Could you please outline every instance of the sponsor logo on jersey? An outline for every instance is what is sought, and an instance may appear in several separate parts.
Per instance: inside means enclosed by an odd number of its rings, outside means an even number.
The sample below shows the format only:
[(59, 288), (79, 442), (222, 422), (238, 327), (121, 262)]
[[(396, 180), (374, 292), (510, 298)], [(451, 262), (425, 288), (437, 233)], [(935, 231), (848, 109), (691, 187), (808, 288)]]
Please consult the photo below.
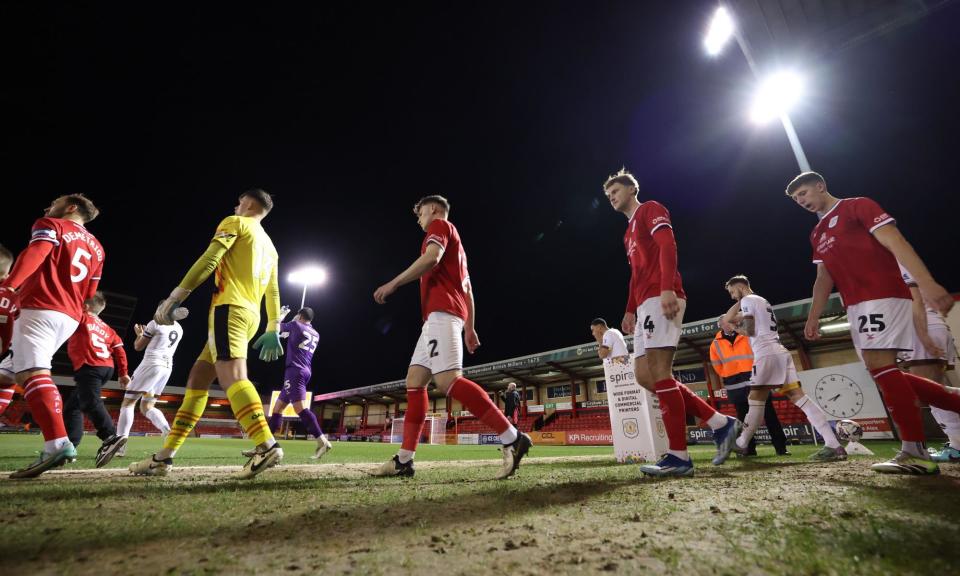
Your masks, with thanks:
[(884, 213), (879, 216), (873, 219), (874, 223), (879, 223), (885, 220), (890, 219), (890, 216), (886, 213)]

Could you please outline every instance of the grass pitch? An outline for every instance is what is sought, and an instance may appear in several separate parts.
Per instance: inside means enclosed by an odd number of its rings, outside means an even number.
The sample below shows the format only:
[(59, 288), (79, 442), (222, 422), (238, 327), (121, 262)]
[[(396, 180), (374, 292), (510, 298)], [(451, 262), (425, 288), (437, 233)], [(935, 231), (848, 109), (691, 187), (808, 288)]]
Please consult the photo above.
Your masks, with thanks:
[[(878, 456), (829, 465), (805, 462), (813, 447), (792, 447), (793, 457), (774, 457), (769, 447), (761, 447), (762, 457), (711, 467), (709, 446), (692, 449), (698, 472), (694, 478), (662, 480), (640, 479), (636, 466), (615, 464), (610, 447), (535, 447), (513, 480), (493, 481), (500, 452), (487, 446), (422, 446), (417, 450), (418, 471), (415, 479), (371, 478), (365, 471), (393, 455), (396, 445), (339, 442), (320, 464), (311, 463), (314, 442), (285, 441), (285, 464), (247, 483), (230, 477), (245, 460), (238, 454), (249, 442), (190, 438), (176, 460), (177, 469), (167, 478), (133, 478), (124, 474), (125, 465), (158, 449), (159, 438), (132, 438), (125, 459), (116, 459), (108, 470), (90, 470), (98, 439), (86, 437), (77, 464), (30, 481), (0, 480), (0, 553), (6, 574), (198, 574), (219, 573), (442, 574), (663, 573), (718, 574), (960, 574), (960, 466), (942, 465), (943, 475), (931, 478), (880, 476), (869, 471), (869, 463), (894, 454), (894, 443), (868, 443)], [(0, 435), (0, 469), (11, 470), (29, 462), (40, 445), (39, 436)]]

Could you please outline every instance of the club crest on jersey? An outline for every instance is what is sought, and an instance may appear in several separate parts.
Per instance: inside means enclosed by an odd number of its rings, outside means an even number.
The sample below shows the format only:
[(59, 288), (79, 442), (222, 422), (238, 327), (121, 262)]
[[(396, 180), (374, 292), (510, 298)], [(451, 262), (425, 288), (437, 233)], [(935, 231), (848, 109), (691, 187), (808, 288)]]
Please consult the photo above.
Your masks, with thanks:
[(839, 215), (835, 215), (829, 220), (828, 224), (828, 228), (832, 228), (835, 227), (838, 221)]

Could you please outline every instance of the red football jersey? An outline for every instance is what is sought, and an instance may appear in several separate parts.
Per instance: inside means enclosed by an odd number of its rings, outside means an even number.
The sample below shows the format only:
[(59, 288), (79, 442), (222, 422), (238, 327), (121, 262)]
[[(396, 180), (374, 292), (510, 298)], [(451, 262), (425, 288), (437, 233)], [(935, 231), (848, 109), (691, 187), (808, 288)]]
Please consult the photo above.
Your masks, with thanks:
[(467, 297), (466, 290), (469, 280), (466, 255), (457, 230), (448, 220), (436, 219), (429, 226), (421, 247), (421, 254), (425, 253), (428, 244), (434, 243), (442, 248), (443, 254), (437, 266), (423, 275), (420, 280), (421, 305), (424, 321), (430, 313), (436, 311), (446, 312), (466, 320), (468, 311), (466, 301)]
[[(660, 247), (653, 238), (653, 234), (664, 227), (672, 228), (669, 212), (663, 205), (655, 201), (646, 201), (639, 206), (630, 220), (624, 238), (624, 244), (631, 271), (629, 302), (638, 306), (651, 297), (659, 296), (663, 290), (674, 290), (678, 298), (685, 298), (680, 273), (676, 273), (671, 286), (661, 286)], [(635, 308), (627, 312), (636, 312)]]
[(821, 219), (809, 236), (813, 249), (813, 263), (823, 264), (831, 275), (845, 305), (849, 306), (865, 301), (887, 298), (912, 299), (909, 290), (901, 277), (896, 259), (872, 234), (877, 229), (896, 221), (875, 202), (868, 198), (858, 197), (839, 200)]
[(75, 371), (84, 365), (114, 367), (116, 359), (116, 367), (118, 376), (124, 376), (127, 372), (125, 352), (122, 356), (122, 360), (118, 357), (123, 350), (123, 341), (112, 328), (97, 316), (88, 314), (84, 314), (79, 326), (68, 342), (68, 355)]
[(0, 357), (9, 350), (14, 323), (19, 314), (18, 302), (19, 296), (11, 290), (0, 293)]
[(37, 220), (33, 226), (31, 242), (51, 242), (54, 246), (49, 255), (35, 272), (28, 277), (20, 288), (20, 308), (59, 311), (79, 321), (83, 315), (83, 302), (95, 293), (102, 271), (105, 254), (98, 240), (80, 224), (70, 220), (46, 217)]

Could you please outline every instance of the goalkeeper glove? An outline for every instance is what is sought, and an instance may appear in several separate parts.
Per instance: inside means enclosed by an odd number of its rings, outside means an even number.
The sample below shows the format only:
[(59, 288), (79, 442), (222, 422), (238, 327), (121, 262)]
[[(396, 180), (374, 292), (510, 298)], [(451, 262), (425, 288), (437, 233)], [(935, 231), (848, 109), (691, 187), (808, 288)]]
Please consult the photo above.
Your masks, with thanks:
[(258, 338), (253, 345), (253, 348), (260, 350), (259, 357), (262, 361), (271, 362), (277, 360), (283, 355), (284, 351), (277, 331), (267, 331)]
[(190, 291), (177, 286), (171, 293), (169, 297), (161, 301), (157, 308), (154, 317), (155, 322), (160, 325), (172, 325), (175, 320), (185, 318), (187, 314), (187, 310), (179, 305), (189, 296)]

